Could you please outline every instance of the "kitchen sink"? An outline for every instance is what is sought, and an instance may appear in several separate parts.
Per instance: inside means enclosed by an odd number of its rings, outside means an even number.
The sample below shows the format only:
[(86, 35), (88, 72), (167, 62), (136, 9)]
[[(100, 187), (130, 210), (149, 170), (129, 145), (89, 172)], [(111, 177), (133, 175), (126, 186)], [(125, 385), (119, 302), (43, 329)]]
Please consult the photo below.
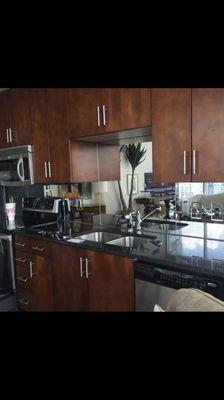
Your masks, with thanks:
[(91, 233), (85, 234), (80, 236), (76, 236), (75, 239), (78, 239), (91, 241), (96, 242), (100, 242), (104, 243), (115, 239), (121, 238), (121, 235), (113, 233), (105, 232), (93, 232)]
[(146, 238), (142, 238), (130, 236), (125, 236), (127, 237), (121, 237), (117, 239), (107, 242), (107, 244), (109, 244), (119, 246), (134, 248), (139, 247), (148, 247), (152, 244), (153, 244), (159, 247), (163, 244), (162, 243), (160, 240), (156, 240), (156, 236), (149, 236)]

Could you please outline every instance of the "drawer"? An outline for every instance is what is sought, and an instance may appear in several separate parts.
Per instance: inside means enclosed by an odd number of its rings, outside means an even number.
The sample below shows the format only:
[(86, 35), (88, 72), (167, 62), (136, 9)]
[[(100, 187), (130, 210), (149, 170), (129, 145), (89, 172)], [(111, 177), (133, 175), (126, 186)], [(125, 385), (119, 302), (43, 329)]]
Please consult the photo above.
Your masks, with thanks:
[(35, 255), (16, 250), (16, 254), (15, 258), (16, 264), (16, 272), (17, 284), (26, 288), (28, 288), (32, 289), (32, 285), (34, 277), (36, 276), (37, 264), (37, 258), (39, 258)]
[(16, 235), (15, 237), (15, 241), (16, 255), (18, 250), (44, 256), (48, 256), (50, 255), (51, 245), (50, 243), (44, 240), (41, 240), (20, 235)]
[(23, 310), (24, 311), (34, 311), (35, 309), (33, 302), (33, 298), (32, 291), (27, 290), (22, 287), (18, 287), (18, 291), (17, 296), (18, 305), (19, 309)]

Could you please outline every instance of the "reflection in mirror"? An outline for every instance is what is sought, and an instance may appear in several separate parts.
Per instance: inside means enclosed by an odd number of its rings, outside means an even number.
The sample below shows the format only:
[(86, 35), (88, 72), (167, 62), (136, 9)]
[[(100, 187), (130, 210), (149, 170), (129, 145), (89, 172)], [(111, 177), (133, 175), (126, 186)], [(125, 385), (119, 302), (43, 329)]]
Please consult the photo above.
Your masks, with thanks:
[[(167, 213), (167, 209), (163, 202), (159, 201), (158, 197), (152, 200), (149, 188), (152, 177), (152, 142), (145, 142), (141, 143), (137, 142), (136, 143), (128, 144), (120, 146), (120, 181), (101, 182), (98, 186), (99, 194), (98, 193), (99, 206), (104, 208), (106, 215), (101, 214), (102, 223), (114, 225), (118, 219), (118, 216), (140, 209), (143, 216), (153, 210), (159, 205), (163, 206), (161, 212), (156, 212), (153, 216), (165, 217)], [(99, 179), (100, 179), (103, 166), (101, 163), (99, 166)]]
[(71, 212), (71, 220), (77, 222), (89, 223), (93, 223), (93, 219), (94, 215), (99, 215), (100, 210), (99, 208), (98, 197), (96, 191), (96, 187), (98, 187), (98, 183), (92, 182), (84, 182), (80, 183), (63, 185), (48, 185), (44, 186), (44, 196), (49, 197), (61, 197), (68, 198), (70, 202)]

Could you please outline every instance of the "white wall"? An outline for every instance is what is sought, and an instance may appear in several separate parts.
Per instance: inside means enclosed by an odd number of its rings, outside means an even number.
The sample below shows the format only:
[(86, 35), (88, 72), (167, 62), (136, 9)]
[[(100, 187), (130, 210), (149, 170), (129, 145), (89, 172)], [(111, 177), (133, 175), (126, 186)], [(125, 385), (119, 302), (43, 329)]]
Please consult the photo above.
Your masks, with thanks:
[[(133, 208), (136, 209), (140, 206), (135, 203), (134, 198), (141, 197), (140, 191), (144, 191), (144, 173), (147, 172), (149, 173), (152, 172), (152, 142), (146, 142), (142, 143), (142, 147), (146, 148), (147, 150), (145, 157), (145, 161), (139, 165), (136, 169), (135, 173), (138, 174), (139, 182), (139, 192), (137, 195), (133, 195)], [(116, 181), (111, 181), (113, 182), (108, 182), (108, 191), (105, 195), (105, 200), (107, 213), (112, 214), (119, 213), (122, 208), (120, 200), (118, 185)], [(127, 181), (126, 175), (131, 173), (131, 167), (124, 154), (122, 152), (121, 157), (121, 185), (123, 192), (124, 198), (128, 207)]]

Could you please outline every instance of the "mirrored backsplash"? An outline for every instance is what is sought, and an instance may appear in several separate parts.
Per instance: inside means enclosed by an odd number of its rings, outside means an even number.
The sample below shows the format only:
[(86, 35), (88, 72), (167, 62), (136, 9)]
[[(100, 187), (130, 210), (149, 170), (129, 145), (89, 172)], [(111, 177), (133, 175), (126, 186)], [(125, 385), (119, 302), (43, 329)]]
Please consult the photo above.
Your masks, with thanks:
[[(152, 141), (140, 142), (108, 147), (105, 158), (96, 151), (96, 160), (98, 180), (94, 182), (82, 182), (64, 185), (35, 185), (23, 187), (8, 187), (4, 189), (6, 200), (13, 198), (16, 203), (16, 215), (21, 218), (22, 212), (22, 198), (48, 196), (69, 198), (71, 206), (77, 218), (81, 215), (83, 221), (94, 221), (98, 223), (115, 225), (120, 215), (140, 209), (142, 217), (160, 206), (162, 211), (156, 211), (153, 218), (174, 218), (208, 222), (212, 221), (223, 222), (224, 218), (224, 183), (154, 183), (152, 167)], [(103, 180), (105, 170), (110, 166), (110, 151), (113, 158), (115, 146), (120, 155), (120, 180)], [(3, 188), (0, 188), (1, 205), (0, 216), (4, 219)], [(113, 176), (113, 170), (110, 175)]]
[(213, 220), (217, 222), (223, 222), (224, 198), (224, 183), (153, 183), (152, 158), (152, 142), (144, 142), (120, 146), (120, 180), (112, 181), (103, 181), (101, 178), (104, 167), (103, 163), (98, 162), (98, 181), (73, 184), (69, 185), (49, 186), (44, 186), (44, 192), (46, 196), (65, 196), (69, 197), (71, 202), (76, 210), (82, 210), (83, 213), (92, 215), (95, 222), (114, 224), (117, 220), (116, 216), (140, 209), (143, 216), (160, 206), (162, 212), (156, 212), (152, 217), (161, 218), (174, 218), (209, 222)]

